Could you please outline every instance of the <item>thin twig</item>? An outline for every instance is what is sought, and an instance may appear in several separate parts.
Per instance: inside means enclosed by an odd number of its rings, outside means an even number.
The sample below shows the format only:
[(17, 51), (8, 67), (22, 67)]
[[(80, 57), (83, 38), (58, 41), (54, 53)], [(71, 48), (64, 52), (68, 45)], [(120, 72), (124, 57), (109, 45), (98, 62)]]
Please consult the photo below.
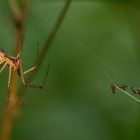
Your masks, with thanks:
[[(68, 10), (72, 1), (73, 0), (66, 0), (65, 4), (61, 12), (60, 11), (60, 15), (58, 17), (58, 19), (57, 19), (55, 24), (54, 27), (53, 27), (51, 32), (50, 32), (45, 44), (44, 47), (41, 52), (36, 62), (36, 63), (38, 66), (39, 67), (40, 67), (43, 61), (45, 56), (48, 51), (48, 50), (56, 36), (56, 35), (62, 24)], [(35, 76), (35, 73), (34, 74)]]

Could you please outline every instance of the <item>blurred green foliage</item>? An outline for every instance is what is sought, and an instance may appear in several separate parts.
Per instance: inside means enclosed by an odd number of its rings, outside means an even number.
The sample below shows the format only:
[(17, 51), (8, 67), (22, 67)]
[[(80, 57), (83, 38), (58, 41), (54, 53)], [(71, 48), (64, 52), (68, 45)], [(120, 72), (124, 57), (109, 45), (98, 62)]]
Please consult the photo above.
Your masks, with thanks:
[[(140, 135), (139, 131), (140, 127), (140, 121), (139, 119), (140, 113), (139, 109), (140, 105), (119, 91), (113, 96), (110, 89), (110, 80), (108, 76), (115, 82), (120, 83), (125, 83), (139, 87), (140, 79), (139, 80), (140, 68), (140, 5), (139, 1), (125, 0), (95, 1), (91, 0), (87, 1), (82, 0), (72, 1), (72, 4), (62, 25), (41, 67), (40, 71), (33, 81), (34, 84), (40, 84), (43, 80), (48, 63), (50, 63), (50, 67), (47, 82), (47, 88), (43, 89), (29, 89), (24, 98), (24, 105), (19, 116), (14, 123), (12, 131), (12, 140), (86, 140), (112, 140), (125, 139), (130, 140), (139, 139)], [(24, 69), (28, 69), (34, 62), (37, 57), (37, 51), (41, 50), (48, 36), (49, 31), (51, 30), (64, 3), (63, 0), (58, 1), (54, 0), (32, 0), (25, 26), (23, 50), (21, 55), (23, 60)], [(14, 30), (11, 19), (10, 7), (9, 6), (8, 1), (1, 1), (0, 8), (0, 46), (6, 50), (8, 54), (12, 54), (14, 43)], [(6, 102), (8, 72), (4, 71), (0, 76), (0, 120), (2, 120), (3, 112), (3, 108)], [(39, 42), (39, 48), (37, 45)], [(21, 82), (19, 78), (19, 83)]]

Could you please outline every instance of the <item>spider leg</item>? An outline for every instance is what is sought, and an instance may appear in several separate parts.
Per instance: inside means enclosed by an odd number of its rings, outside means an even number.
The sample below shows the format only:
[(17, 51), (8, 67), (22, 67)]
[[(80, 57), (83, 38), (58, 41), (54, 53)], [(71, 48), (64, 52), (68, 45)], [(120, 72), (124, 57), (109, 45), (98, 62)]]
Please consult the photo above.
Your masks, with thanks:
[(8, 83), (8, 87), (10, 87), (11, 75), (11, 73), (12, 69), (10, 65), (9, 70), (9, 74)]
[(26, 86), (32, 88), (40, 88), (41, 89), (45, 87), (45, 84), (47, 79), (49, 68), (49, 63), (48, 66), (47, 73), (46, 74), (42, 85), (29, 85), (25, 80), (24, 75), (34, 70), (36, 70), (34, 69), (38, 66), (35, 66), (29, 69), (24, 72), (23, 73), (23, 69), (21, 65), (20, 64), (20, 68), (19, 68), (22, 80), (22, 83)]
[(48, 63), (47, 71), (43, 82), (42, 87), (40, 85), (40, 88), (44, 88), (46, 83), (47, 77), (48, 77), (49, 69), (50, 64)]
[(20, 63), (20, 68), (19, 68), (21, 75), (22, 82), (25, 86), (26, 85), (23, 73), (23, 69)]
[(1, 73), (4, 69), (6, 67), (7, 63), (4, 63), (1, 68), (0, 71), (0, 75)]
[(0, 62), (0, 66), (4, 61), (4, 60)]
[(48, 63), (47, 71), (42, 85), (29, 85), (29, 87), (34, 88), (36, 88), (43, 89), (45, 86), (48, 75), (49, 69), (49, 65)]
[(34, 66), (29, 69), (23, 72), (23, 76), (24, 75), (36, 69), (37, 66)]
[(16, 57), (17, 58), (21, 57), (20, 56), (20, 52), (21, 54), (20, 50)]
[(23, 85), (29, 87), (30, 87), (25, 81), (24, 74), (25, 74), (35, 69), (35, 67), (31, 68), (28, 70), (24, 72), (23, 71), (23, 70), (21, 63), (19, 69), (22, 81)]
[[(8, 90), (10, 90), (10, 86), (11, 78), (12, 67), (10, 65), (9, 67), (9, 71), (8, 84)], [(8, 92), (7, 105), (9, 102), (10, 96), (10, 92)]]

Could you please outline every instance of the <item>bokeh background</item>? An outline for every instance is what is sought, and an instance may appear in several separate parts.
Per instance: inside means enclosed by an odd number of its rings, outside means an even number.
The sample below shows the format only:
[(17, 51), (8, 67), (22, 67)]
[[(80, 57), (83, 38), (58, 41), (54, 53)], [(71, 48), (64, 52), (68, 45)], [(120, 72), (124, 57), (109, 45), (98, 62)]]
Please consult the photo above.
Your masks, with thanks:
[[(41, 89), (29, 89), (24, 98), (24, 104), (18, 116), (14, 122), (11, 136), (11, 140), (95, 140), (125, 140), (140, 139), (140, 135), (139, 131), (140, 127), (140, 105), (119, 91), (118, 90), (114, 96), (111, 92), (109, 84), (113, 81), (117, 83), (124, 83), (138, 87), (140, 86), (140, 2), (135, 0), (121, 0), (117, 1), (113, 0), (108, 1), (92, 0), (75, 0), (72, 3), (61, 27), (50, 48), (44, 60), (39, 72), (32, 82), (34, 84), (41, 84), (45, 75), (48, 64), (50, 64), (49, 73), (47, 79), (47, 88)], [(65, 0), (32, 0), (26, 22), (24, 34), (23, 50), (21, 55), (25, 69), (31, 67), (38, 56), (38, 52), (42, 49), (45, 42), (48, 36), (49, 32), (52, 28), (64, 4)], [(0, 5), (0, 47), (6, 50), (7, 54), (11, 54), (14, 46), (14, 36), (15, 32), (11, 20), (11, 13), (8, 1), (1, 0)], [(0, 120), (2, 123), (4, 107), (6, 103), (7, 91), (8, 68), (0, 76)], [(18, 82), (21, 83), (20, 77)]]

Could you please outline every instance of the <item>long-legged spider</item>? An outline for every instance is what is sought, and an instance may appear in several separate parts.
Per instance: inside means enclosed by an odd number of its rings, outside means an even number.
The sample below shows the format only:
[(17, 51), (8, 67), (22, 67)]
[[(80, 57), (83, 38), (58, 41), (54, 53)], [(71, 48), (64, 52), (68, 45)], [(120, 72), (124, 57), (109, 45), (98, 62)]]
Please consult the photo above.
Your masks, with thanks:
[[(8, 84), (8, 88), (10, 87), (11, 75), (12, 70), (17, 71), (18, 76), (21, 76), (22, 82), (24, 86), (26, 86), (36, 88), (43, 88), (45, 83), (44, 82), (43, 85), (39, 86), (40, 85), (28, 85), (25, 80), (24, 75), (28, 73), (29, 72), (33, 71), (36, 67), (36, 66), (33, 67), (23, 72), (22, 63), (21, 58), (20, 60), (19, 54), (15, 57), (14, 57), (7, 55), (3, 49), (0, 49), (0, 63), (1, 67), (0, 69), (0, 73), (1, 73), (7, 65), (9, 68), (9, 73)], [(43, 82), (47, 81), (46, 80), (47, 75), (46, 74), (45, 81)]]

